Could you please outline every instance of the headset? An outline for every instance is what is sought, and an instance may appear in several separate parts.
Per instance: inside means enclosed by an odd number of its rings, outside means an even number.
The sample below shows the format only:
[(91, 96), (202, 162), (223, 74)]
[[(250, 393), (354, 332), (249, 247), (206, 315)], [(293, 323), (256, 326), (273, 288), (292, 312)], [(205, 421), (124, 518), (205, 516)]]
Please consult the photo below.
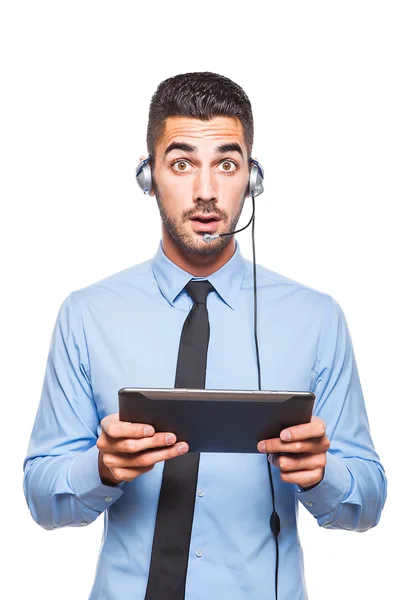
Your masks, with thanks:
[[(249, 158), (251, 166), (248, 184), (248, 194), (252, 197), (253, 209), (251, 219), (245, 227), (228, 233), (209, 235), (211, 234), (204, 234), (203, 239), (206, 244), (210, 243), (215, 239), (220, 237), (237, 233), (244, 230), (252, 223), (253, 273), (254, 309), (254, 334), (258, 373), (258, 389), (261, 390), (261, 374), (258, 343), (257, 332), (257, 295), (256, 272), (255, 241), (254, 235), (255, 215), (255, 205), (254, 198), (263, 193), (264, 170), (259, 162), (253, 158)], [(278, 536), (280, 532), (280, 519), (275, 507), (275, 496), (270, 461), (267, 459), (272, 500), (272, 504), (273, 510), (270, 517), (270, 527), (275, 539), (276, 558), (275, 579), (275, 600), (278, 600), (278, 581), (279, 559), (279, 551)], [(136, 169), (136, 180), (140, 188), (145, 194), (149, 194), (152, 187), (152, 178), (150, 162), (152, 157), (148, 156), (147, 158), (141, 161)]]

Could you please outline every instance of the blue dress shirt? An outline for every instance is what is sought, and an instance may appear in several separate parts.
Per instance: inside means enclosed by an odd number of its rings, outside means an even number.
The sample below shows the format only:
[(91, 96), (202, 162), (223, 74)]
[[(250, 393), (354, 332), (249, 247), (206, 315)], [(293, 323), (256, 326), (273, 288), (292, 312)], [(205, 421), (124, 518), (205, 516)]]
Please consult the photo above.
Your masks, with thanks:
[[(161, 241), (155, 257), (72, 293), (62, 303), (52, 335), (41, 398), (24, 465), (24, 491), (33, 519), (45, 529), (87, 525), (104, 513), (104, 533), (90, 600), (142, 600), (145, 594), (163, 466), (160, 462), (150, 472), (115, 487), (103, 485), (99, 477), (97, 441), (102, 417), (118, 411), (118, 390), (124, 386), (173, 388), (181, 329), (193, 302), (183, 288), (192, 276), (165, 257)], [(297, 529), (298, 500), (314, 515), (320, 527), (364, 531), (378, 524), (386, 496), (386, 475), (373, 445), (349, 331), (342, 310), (332, 297), (257, 265), (258, 335), (263, 389), (312, 391), (316, 396), (314, 413), (325, 422), (331, 445), (323, 481), (311, 490), (304, 491), (281, 480), (279, 470), (272, 465), (277, 511), (281, 518), (279, 581), (279, 600), (303, 600), (307, 598), (303, 569), (303, 557)], [(255, 449), (255, 454), (201, 453), (186, 585), (186, 600), (274, 600), (275, 543), (268, 524), (272, 508), (266, 456)], [(216, 289), (207, 298), (210, 326), (206, 389), (259, 389), (253, 327), (253, 291), (252, 262), (243, 258), (237, 242), (234, 256), (221, 268), (207, 278)]]

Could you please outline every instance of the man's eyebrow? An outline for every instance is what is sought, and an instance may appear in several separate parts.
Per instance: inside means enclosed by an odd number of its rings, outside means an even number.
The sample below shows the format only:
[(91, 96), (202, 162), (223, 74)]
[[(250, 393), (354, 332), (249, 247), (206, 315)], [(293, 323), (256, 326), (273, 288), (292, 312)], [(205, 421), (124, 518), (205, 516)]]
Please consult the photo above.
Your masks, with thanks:
[(241, 146), (237, 143), (229, 143), (231, 144), (227, 144), (216, 147), (216, 151), (220, 153), (230, 152), (235, 151), (237, 152), (244, 158), (243, 152)]
[(196, 152), (198, 148), (193, 146), (186, 143), (174, 142), (172, 142), (166, 149), (164, 153), (164, 157), (166, 155), (173, 150), (177, 149), (180, 150), (188, 152)]
[[(173, 142), (165, 149), (164, 156), (175, 149), (180, 150), (187, 152), (197, 152), (198, 148), (189, 144), (181, 142)], [(241, 146), (237, 143), (229, 143), (231, 144), (226, 144), (218, 146), (214, 149), (219, 153), (231, 152), (235, 151), (238, 152), (244, 159), (244, 155)]]

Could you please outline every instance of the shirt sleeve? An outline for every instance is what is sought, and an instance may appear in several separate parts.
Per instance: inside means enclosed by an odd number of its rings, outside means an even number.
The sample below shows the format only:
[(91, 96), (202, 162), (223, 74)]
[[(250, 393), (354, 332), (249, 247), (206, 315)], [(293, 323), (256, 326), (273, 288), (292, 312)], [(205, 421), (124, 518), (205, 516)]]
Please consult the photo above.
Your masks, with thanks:
[(326, 528), (365, 531), (373, 527), (379, 522), (382, 510), (386, 500), (387, 483), (384, 469), (376, 452), (371, 438), (367, 414), (350, 335), (344, 314), (338, 303), (328, 295), (329, 306), (322, 325), (318, 347), (316, 370), (317, 374), (313, 391), (316, 396), (314, 414), (322, 419), (328, 428), (326, 432), (331, 444), (327, 456), (327, 461), (323, 480), (316, 486), (307, 491), (298, 488), (297, 497), (317, 520), (319, 525)]
[(34, 520), (45, 529), (53, 529), (65, 526), (79, 526), (89, 524), (123, 494), (123, 482), (114, 487), (102, 484), (98, 470), (98, 449), (96, 445), (100, 424), (90, 381), (90, 367), (83, 324), (78, 305), (80, 292), (74, 292), (65, 299), (60, 308), (52, 334), (41, 396), (23, 467), (24, 471), (23, 486), (27, 504)]

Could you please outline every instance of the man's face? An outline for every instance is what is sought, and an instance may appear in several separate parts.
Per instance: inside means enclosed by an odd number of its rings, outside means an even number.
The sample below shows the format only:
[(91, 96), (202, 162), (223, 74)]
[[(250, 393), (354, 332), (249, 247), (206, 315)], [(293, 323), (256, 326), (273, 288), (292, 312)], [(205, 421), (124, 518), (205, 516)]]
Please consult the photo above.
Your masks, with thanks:
[(184, 117), (170, 117), (166, 119), (163, 134), (156, 147), (155, 162), (152, 169), (153, 185), (163, 224), (170, 237), (181, 248), (192, 254), (207, 255), (221, 251), (231, 240), (233, 236), (225, 236), (207, 243), (202, 239), (205, 233), (223, 233), (234, 230), (239, 219), (246, 195), (249, 175), (249, 162), (241, 123), (237, 119), (229, 117), (216, 117), (208, 121)]

